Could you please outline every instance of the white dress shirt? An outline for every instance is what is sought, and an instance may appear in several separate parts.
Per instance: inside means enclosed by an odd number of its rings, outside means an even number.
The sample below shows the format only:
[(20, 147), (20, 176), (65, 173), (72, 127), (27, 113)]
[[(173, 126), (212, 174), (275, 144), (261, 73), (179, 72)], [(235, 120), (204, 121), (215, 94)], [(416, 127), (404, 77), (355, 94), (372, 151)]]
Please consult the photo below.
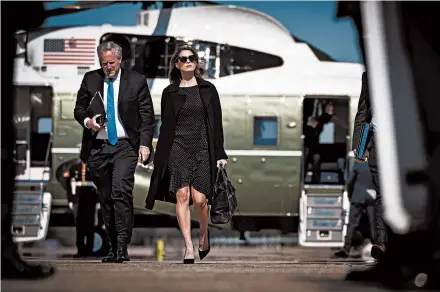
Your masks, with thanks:
[[(128, 137), (122, 123), (118, 110), (118, 99), (119, 93), (120, 79), (121, 71), (119, 71), (116, 79), (113, 83), (114, 95), (114, 101), (115, 117), (117, 117), (116, 121), (116, 125), (117, 133), (119, 139), (126, 138)], [(97, 134), (96, 139), (108, 139), (107, 127), (100, 129)], [(107, 110), (107, 100), (108, 84), (104, 81), (103, 80), (104, 84), (103, 96), (105, 108), (106, 112)], [(87, 129), (87, 123), (90, 118), (87, 117), (84, 121), (84, 124)]]

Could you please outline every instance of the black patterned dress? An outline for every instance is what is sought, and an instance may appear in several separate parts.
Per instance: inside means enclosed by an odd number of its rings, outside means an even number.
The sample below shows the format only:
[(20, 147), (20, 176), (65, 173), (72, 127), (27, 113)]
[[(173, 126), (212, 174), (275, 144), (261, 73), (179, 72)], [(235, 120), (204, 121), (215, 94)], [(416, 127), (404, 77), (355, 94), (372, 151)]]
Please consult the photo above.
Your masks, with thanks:
[(169, 190), (171, 196), (175, 197), (177, 191), (184, 186), (191, 186), (198, 191), (205, 194), (208, 199), (211, 194), (212, 185), (211, 181), (210, 168), (208, 145), (208, 141), (205, 123), (205, 114), (198, 86), (189, 87), (179, 87), (179, 93), (186, 95), (186, 101), (180, 110), (176, 123), (175, 137), (170, 153), (168, 167), (170, 175), (170, 183)]

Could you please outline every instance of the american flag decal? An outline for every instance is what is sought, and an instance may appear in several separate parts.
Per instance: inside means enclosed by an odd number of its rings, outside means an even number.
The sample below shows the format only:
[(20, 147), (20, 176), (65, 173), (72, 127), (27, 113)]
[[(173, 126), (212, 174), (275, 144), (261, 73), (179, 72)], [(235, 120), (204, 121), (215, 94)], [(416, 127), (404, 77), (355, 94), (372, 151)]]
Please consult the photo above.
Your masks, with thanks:
[(94, 65), (95, 63), (96, 40), (92, 38), (72, 38), (68, 39), (44, 39), (44, 46), (43, 65)]

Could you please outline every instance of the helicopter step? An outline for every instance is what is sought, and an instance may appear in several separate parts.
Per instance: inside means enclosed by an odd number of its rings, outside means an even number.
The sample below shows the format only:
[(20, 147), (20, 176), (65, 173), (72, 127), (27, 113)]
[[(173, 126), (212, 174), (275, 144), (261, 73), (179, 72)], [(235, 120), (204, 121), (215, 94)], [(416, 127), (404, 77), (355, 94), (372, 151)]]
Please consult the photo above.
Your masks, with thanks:
[(49, 225), (49, 218), (51, 210), (51, 205), (52, 197), (50, 193), (42, 191), (44, 187), (32, 186), (27, 185), (21, 187), (18, 185), (14, 193), (11, 231), (15, 242), (26, 242), (42, 240), (46, 237)]
[(348, 219), (347, 214), (349, 203), (343, 185), (304, 185), (300, 200), (299, 244), (303, 246), (326, 247), (343, 247), (346, 230), (346, 224)]

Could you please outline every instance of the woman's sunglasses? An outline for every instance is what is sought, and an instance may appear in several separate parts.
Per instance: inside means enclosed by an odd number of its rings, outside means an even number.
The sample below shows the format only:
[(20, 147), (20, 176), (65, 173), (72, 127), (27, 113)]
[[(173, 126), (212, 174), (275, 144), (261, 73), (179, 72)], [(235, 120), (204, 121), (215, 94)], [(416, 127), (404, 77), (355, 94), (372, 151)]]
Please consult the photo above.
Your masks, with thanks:
[(180, 61), (182, 63), (186, 63), (188, 59), (191, 62), (193, 62), (197, 60), (197, 57), (195, 55), (191, 55), (187, 57), (186, 56), (182, 56), (177, 58), (177, 61)]

